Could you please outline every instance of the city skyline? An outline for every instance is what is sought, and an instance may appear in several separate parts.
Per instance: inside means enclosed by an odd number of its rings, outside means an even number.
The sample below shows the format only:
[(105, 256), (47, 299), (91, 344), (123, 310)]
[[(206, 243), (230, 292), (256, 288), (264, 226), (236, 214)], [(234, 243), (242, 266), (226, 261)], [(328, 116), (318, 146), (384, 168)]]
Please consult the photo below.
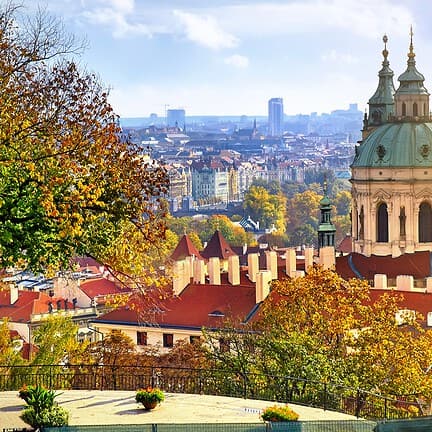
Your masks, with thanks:
[[(399, 86), (396, 78), (406, 69), (410, 25), (413, 25), (417, 67), (426, 76), (425, 87), (432, 91), (432, 45), (428, 44), (432, 31), (429, 27), (432, 6), (420, 1), (384, 0), (380, 2), (369, 0), (310, 0), (306, 1), (222, 0), (217, 1), (169, 0), (148, 3), (142, 0), (45, 0), (48, 11), (63, 18), (67, 31), (87, 38), (89, 47), (78, 61), (86, 68), (97, 73), (105, 85), (110, 88), (110, 101), (116, 113), (123, 117), (148, 117), (152, 112), (164, 117), (167, 108), (185, 109), (187, 115), (267, 115), (267, 100), (279, 97), (284, 99), (284, 110), (287, 115), (329, 112), (336, 109), (347, 109), (350, 103), (358, 103), (359, 109), (364, 110), (377, 85), (377, 74), (382, 62), (383, 35), (387, 33), (390, 67), (395, 71), (395, 87)], [(25, 0), (24, 4), (30, 12), (36, 7), (33, 1)]]

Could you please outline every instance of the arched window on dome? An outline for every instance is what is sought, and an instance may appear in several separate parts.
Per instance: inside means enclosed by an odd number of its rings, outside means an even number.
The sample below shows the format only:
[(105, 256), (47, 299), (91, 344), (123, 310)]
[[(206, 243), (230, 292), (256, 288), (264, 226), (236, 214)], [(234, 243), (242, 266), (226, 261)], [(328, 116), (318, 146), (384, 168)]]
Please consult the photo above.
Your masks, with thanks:
[(402, 104), (402, 116), (406, 116), (406, 105), (404, 101)]
[(377, 242), (384, 242), (384, 243), (388, 242), (388, 216), (387, 205), (386, 203), (382, 203), (378, 205), (377, 212)]
[(414, 102), (413, 105), (413, 116), (418, 116), (418, 106), (416, 102)]
[(419, 225), (418, 227), (419, 237), (419, 242), (423, 243), (426, 242), (432, 242), (432, 208), (428, 202), (421, 202), (419, 210), (419, 217), (418, 221)]

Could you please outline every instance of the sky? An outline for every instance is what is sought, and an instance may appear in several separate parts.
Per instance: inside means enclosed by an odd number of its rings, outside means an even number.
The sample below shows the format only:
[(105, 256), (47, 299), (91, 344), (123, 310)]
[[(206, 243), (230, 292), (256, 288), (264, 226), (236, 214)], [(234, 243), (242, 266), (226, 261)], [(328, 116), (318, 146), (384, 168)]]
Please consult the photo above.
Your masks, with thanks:
[[(164, 117), (167, 109), (184, 108), (187, 115), (267, 115), (268, 99), (282, 96), (287, 115), (330, 112), (337, 109), (347, 109), (350, 103), (357, 103), (360, 110), (364, 110), (377, 85), (377, 73), (381, 67), (383, 46), (382, 37), (387, 34), (390, 66), (395, 74), (395, 86), (398, 87), (397, 77), (405, 70), (409, 45), (411, 24), (418, 70), (424, 74), (426, 87), (432, 92), (432, 2), (428, 0), (46, 0), (39, 2), (51, 13), (62, 18), (66, 29), (77, 36), (86, 38), (88, 46), (78, 61), (89, 70), (95, 72), (110, 90), (110, 101), (116, 113), (123, 117), (148, 117), (152, 112)], [(30, 12), (37, 0), (23, 0)]]

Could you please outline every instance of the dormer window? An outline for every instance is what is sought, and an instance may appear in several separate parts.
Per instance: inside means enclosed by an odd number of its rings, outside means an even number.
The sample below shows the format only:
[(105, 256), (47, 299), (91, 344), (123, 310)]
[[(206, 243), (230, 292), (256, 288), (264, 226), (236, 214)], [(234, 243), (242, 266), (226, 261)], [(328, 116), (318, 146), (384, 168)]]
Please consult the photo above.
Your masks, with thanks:
[(224, 317), (225, 315), (221, 311), (217, 310), (214, 311), (209, 313), (208, 316), (211, 317)]

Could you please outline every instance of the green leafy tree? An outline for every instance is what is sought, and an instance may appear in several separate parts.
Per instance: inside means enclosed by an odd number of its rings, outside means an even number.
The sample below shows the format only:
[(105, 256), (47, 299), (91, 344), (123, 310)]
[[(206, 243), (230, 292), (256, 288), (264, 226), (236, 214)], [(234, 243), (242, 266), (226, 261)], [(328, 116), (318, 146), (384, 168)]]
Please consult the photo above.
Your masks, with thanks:
[(285, 232), (285, 214), (286, 198), (281, 193), (277, 195), (270, 194), (263, 186), (251, 186), (247, 193), (245, 194), (243, 206), (246, 214), (250, 216), (254, 220), (260, 222), (260, 227), (265, 228), (271, 228), (273, 224), (277, 231)]
[(127, 221), (143, 239), (150, 241), (163, 236), (165, 208), (160, 205), (160, 198), (167, 190), (167, 178), (165, 170), (143, 154), (142, 150), (122, 136), (117, 117), (108, 102), (108, 94), (94, 74), (80, 71), (70, 55), (76, 51), (73, 39), (64, 34), (60, 23), (40, 12), (34, 18), (23, 15), (23, 9), (10, 2), (0, 6), (0, 43), (2, 50), (0, 61), (0, 89), (2, 96), (0, 103), (0, 265), (4, 267), (18, 265), (45, 270), (69, 264), (69, 258), (75, 255), (90, 254), (99, 260), (103, 255), (108, 265), (111, 261), (107, 251), (119, 237)]
[(85, 344), (78, 342), (77, 337), (78, 327), (70, 317), (60, 314), (51, 315), (34, 331), (32, 341), (38, 348), (32, 360), (32, 364), (37, 365), (57, 365), (63, 362), (70, 362), (72, 363), (78, 359), (85, 348)]

